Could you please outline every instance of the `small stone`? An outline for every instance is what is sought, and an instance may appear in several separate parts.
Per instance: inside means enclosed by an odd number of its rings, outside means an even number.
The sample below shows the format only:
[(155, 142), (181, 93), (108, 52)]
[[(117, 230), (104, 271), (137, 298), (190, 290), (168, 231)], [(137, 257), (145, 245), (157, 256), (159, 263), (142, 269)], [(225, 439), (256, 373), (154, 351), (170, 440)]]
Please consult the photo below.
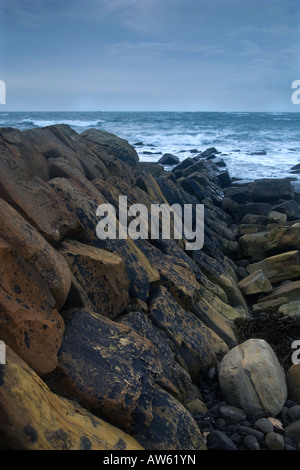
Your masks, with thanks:
[(247, 434), (254, 436), (259, 440), (261, 440), (264, 438), (264, 434), (262, 432), (247, 426), (240, 426), (242, 425), (238, 426), (238, 431), (242, 433)]
[(220, 413), (223, 418), (229, 422), (234, 423), (234, 422), (238, 422), (243, 420), (247, 418), (244, 411), (236, 407), (232, 406), (221, 406), (220, 409)]
[(300, 405), (296, 405), (288, 409), (287, 414), (289, 418), (293, 421), (299, 420), (300, 418)]
[(255, 422), (255, 426), (257, 429), (265, 434), (269, 433), (274, 431), (274, 427), (272, 423), (269, 419), (265, 418), (260, 418)]
[(260, 447), (258, 442), (255, 436), (251, 435), (246, 435), (244, 439), (244, 443), (247, 448), (247, 449), (252, 450), (260, 450)]
[(283, 436), (279, 434), (274, 432), (271, 432), (267, 434), (265, 439), (265, 443), (269, 450), (283, 450), (285, 446), (285, 444)]
[(176, 156), (172, 154), (166, 153), (159, 159), (157, 163), (165, 165), (176, 165), (180, 163), (180, 159)]
[(224, 432), (220, 431), (212, 431), (209, 435), (207, 441), (207, 449), (210, 450), (237, 450), (237, 446), (236, 445)]
[(216, 426), (217, 430), (221, 430), (226, 427), (226, 423), (225, 419), (221, 418), (218, 418), (216, 422)]
[(233, 433), (230, 437), (233, 442), (238, 444), (239, 443), (241, 442), (241, 435), (238, 433)]

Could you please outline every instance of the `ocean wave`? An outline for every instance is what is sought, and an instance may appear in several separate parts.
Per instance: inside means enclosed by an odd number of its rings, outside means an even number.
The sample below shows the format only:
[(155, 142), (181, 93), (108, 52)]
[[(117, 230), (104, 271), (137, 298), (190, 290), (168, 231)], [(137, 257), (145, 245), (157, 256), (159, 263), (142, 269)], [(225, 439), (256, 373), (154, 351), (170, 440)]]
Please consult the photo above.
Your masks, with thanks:
[(104, 121), (99, 119), (94, 121), (71, 120), (39, 120), (27, 118), (20, 121), (20, 124), (26, 124), (33, 125), (39, 127), (44, 127), (59, 124), (65, 124), (70, 126), (71, 127), (94, 127), (104, 122)]

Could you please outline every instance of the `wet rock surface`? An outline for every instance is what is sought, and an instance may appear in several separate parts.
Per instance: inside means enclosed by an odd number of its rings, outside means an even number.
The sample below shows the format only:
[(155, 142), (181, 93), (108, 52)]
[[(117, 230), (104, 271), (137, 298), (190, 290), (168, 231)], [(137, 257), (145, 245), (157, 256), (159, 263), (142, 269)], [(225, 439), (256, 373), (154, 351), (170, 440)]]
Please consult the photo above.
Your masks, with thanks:
[[(300, 222), (299, 191), (290, 179), (267, 179), (241, 183), (233, 181), (226, 167), (226, 156), (221, 160), (215, 147), (193, 152), (180, 163), (173, 158), (171, 171), (158, 164), (139, 163), (137, 153), (129, 143), (111, 134), (91, 128), (80, 135), (65, 124), (21, 132), (12, 129), (0, 130), (0, 211), (3, 221), (0, 231), (0, 338), (7, 346), (7, 364), (0, 365), (0, 428), (0, 449), (85, 449), (210, 450), (297, 450), (300, 445), (300, 381), (299, 368), (300, 314), (299, 227)], [(204, 244), (200, 250), (186, 250), (186, 239), (171, 231), (168, 239), (151, 238), (148, 225), (147, 238), (97, 237), (98, 206), (112, 207), (116, 231), (119, 236), (122, 216), (118, 198), (127, 196), (127, 209), (134, 204), (143, 204), (148, 212), (154, 204), (204, 205)], [(150, 221), (150, 213), (141, 211), (140, 224)], [(170, 216), (170, 228), (174, 228), (175, 220)], [(194, 211), (193, 222), (198, 222)]]

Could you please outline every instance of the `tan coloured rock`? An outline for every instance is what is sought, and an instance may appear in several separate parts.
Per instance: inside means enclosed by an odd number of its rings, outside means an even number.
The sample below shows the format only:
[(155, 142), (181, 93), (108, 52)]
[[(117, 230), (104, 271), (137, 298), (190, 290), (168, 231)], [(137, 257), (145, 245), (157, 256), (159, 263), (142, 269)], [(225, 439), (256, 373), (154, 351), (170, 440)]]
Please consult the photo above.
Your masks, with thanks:
[(286, 304), (288, 298), (284, 297), (279, 297), (278, 299), (274, 299), (269, 301), (262, 301), (258, 303), (253, 305), (252, 308), (254, 314), (258, 314), (262, 312), (269, 313), (277, 313), (281, 305)]
[(81, 134), (81, 136), (107, 151), (110, 154), (121, 160), (126, 163), (132, 166), (136, 166), (139, 160), (138, 155), (135, 150), (126, 140), (122, 139), (111, 133), (93, 128), (94, 129), (88, 129)]
[(40, 375), (48, 374), (57, 366), (57, 352), (61, 344), (64, 331), (64, 323), (62, 318), (55, 308), (55, 302), (47, 286), (37, 272), (16, 253), (8, 243), (0, 239), (0, 270), (1, 274), (0, 281), (0, 337), (7, 344)]
[(294, 226), (289, 227), (278, 227), (273, 229), (268, 233), (265, 248), (266, 251), (275, 251), (279, 252), (295, 250), (300, 250), (300, 227)]
[(235, 347), (238, 343), (234, 329), (234, 323), (223, 315), (219, 311), (215, 309), (216, 303), (213, 307), (203, 296), (198, 302), (191, 310), (195, 316), (197, 316), (210, 330), (214, 331), (217, 336), (230, 348)]
[(252, 258), (253, 261), (258, 261), (263, 259), (266, 257), (265, 250), (265, 246), (268, 232), (262, 231), (264, 232), (259, 232), (255, 233), (247, 234), (240, 237), (238, 243), (238, 250), (240, 258), (247, 257)]
[(300, 253), (297, 249), (296, 251), (291, 251), (269, 257), (257, 263), (247, 265), (247, 270), (250, 274), (257, 270), (261, 269), (264, 273), (271, 283), (275, 283), (300, 277)]
[(67, 262), (74, 277), (73, 283), (78, 291), (82, 291), (88, 298), (88, 303), (82, 306), (91, 307), (96, 312), (108, 317), (113, 318), (122, 312), (129, 302), (129, 290), (130, 280), (127, 273), (125, 262), (116, 254), (87, 245), (74, 240), (66, 240), (58, 246), (58, 249)]
[[(96, 188), (91, 188), (81, 184), (77, 181), (63, 178), (56, 178), (49, 183), (64, 202), (65, 206), (69, 209), (71, 213), (75, 213), (83, 227), (84, 231), (76, 238), (82, 243), (116, 253), (124, 260), (131, 281), (130, 290), (131, 296), (145, 301), (148, 297), (151, 283), (159, 280), (159, 273), (155, 266), (152, 266), (147, 258), (138, 248), (131, 238), (111, 240), (100, 240), (97, 236), (96, 230), (99, 219), (96, 215), (98, 206), (108, 202)], [(117, 225), (117, 235), (118, 233), (118, 223)]]
[(0, 197), (12, 206), (30, 223), (40, 232), (49, 243), (54, 244), (56, 243), (69, 233), (77, 233), (80, 229), (80, 225), (78, 220), (75, 215), (70, 213), (62, 203), (59, 197), (47, 183), (38, 177), (31, 175), (24, 161), (1, 149), (0, 158)]
[(300, 281), (291, 281), (293, 282), (288, 282), (280, 286), (273, 290), (273, 292), (259, 299), (258, 298), (258, 303), (265, 302), (274, 301), (272, 300), (277, 300), (280, 298), (285, 298), (285, 302), (282, 303), (288, 303), (290, 302), (299, 300), (300, 296)]
[(0, 425), (0, 449), (5, 450), (104, 450), (108, 451), (121, 450), (143, 450), (142, 446), (132, 437), (80, 407), (77, 403), (61, 397), (51, 392), (48, 387), (33, 370), (14, 353), (8, 346), (7, 348), (6, 366), (0, 366), (0, 412), (1, 416)]
[(238, 286), (236, 281), (229, 272), (229, 268), (227, 264), (226, 269), (219, 261), (204, 253), (204, 252), (200, 250), (193, 252), (193, 258), (198, 265), (200, 269), (211, 282), (218, 285), (225, 291), (228, 300), (228, 304), (232, 307), (236, 307), (241, 306), (247, 311), (248, 307), (243, 295)]
[(20, 159), (26, 169), (27, 174), (31, 176), (36, 176), (48, 182), (49, 174), (46, 159), (24, 135), (22, 132), (14, 128), (1, 128), (0, 130), (1, 158), (4, 153), (10, 154), (14, 162)]
[(108, 172), (105, 166), (101, 160), (88, 146), (85, 140), (75, 131), (65, 124), (58, 124), (36, 129), (30, 129), (23, 132), (23, 133), (47, 159), (54, 159), (59, 158), (64, 160), (77, 168), (87, 179), (92, 180), (98, 177), (107, 178)]
[(280, 306), (278, 311), (284, 315), (293, 316), (300, 316), (300, 300), (296, 300), (286, 304), (284, 304)]
[(46, 241), (41, 234), (12, 207), (0, 198), (0, 220), (2, 221), (0, 225), (0, 237), (6, 240), (21, 256), (26, 261), (38, 272), (48, 286), (50, 291), (56, 302), (56, 308), (59, 309), (63, 306), (67, 298), (70, 289), (71, 281), (71, 274), (68, 265), (63, 256)]
[(261, 293), (266, 293), (272, 291), (272, 286), (266, 275), (264, 273), (262, 269), (259, 269), (254, 271), (237, 284), (240, 288), (244, 295), (253, 295)]
[(266, 341), (259, 339), (250, 339), (230, 350), (223, 358), (220, 364), (219, 371), (219, 384), (223, 395), (228, 404), (241, 408), (248, 414), (257, 418), (262, 417), (276, 416), (280, 412), (284, 405), (287, 398), (287, 389), (285, 379), (285, 375), (273, 350)]

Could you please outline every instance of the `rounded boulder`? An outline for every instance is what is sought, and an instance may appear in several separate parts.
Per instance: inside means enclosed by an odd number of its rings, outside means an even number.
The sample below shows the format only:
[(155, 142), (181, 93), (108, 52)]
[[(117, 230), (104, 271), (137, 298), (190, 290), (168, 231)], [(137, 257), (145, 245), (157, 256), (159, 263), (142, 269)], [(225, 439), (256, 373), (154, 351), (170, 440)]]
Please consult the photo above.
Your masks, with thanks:
[(287, 389), (284, 372), (273, 350), (265, 340), (259, 339), (250, 339), (230, 350), (223, 358), (220, 364), (219, 371), (219, 384), (223, 395), (228, 404), (241, 408), (249, 415), (258, 417), (276, 416), (282, 409), (287, 398)]

